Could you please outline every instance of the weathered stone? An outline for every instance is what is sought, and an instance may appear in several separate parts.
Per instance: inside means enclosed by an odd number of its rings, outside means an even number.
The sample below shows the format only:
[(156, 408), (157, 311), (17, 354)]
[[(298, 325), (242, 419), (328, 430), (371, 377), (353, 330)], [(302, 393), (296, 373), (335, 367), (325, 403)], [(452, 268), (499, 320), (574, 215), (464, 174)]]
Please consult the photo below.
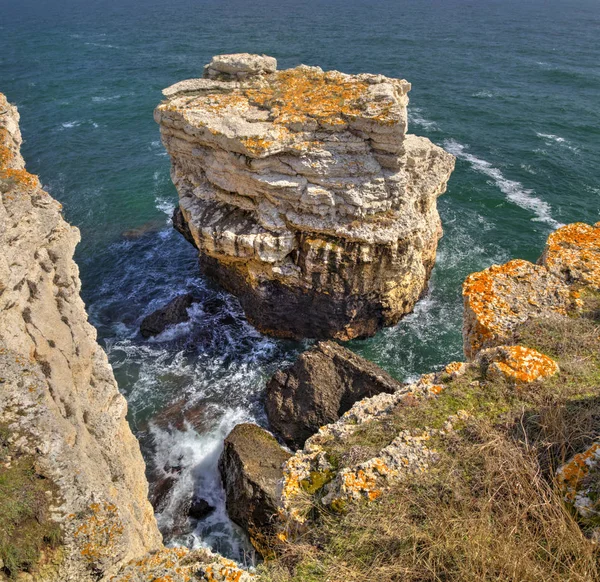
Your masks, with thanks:
[(596, 290), (600, 290), (600, 222), (593, 226), (582, 223), (574, 223), (562, 227), (550, 235), (540, 261), (549, 271), (570, 285), (584, 286)]
[(277, 67), (277, 62), (275, 58), (264, 55), (257, 55), (245, 53), (233, 54), (220, 55), (213, 57), (211, 61), (205, 68), (205, 77), (211, 79), (215, 78), (238, 79), (243, 79), (249, 76), (272, 73), (276, 71)]
[(288, 445), (294, 448), (301, 447), (308, 437), (316, 433), (321, 426), (334, 422), (358, 400), (383, 392), (392, 393), (401, 388), (402, 384), (395, 380), (379, 367), (334, 342), (321, 342), (300, 356), (293, 366), (275, 373), (267, 385), (266, 409), (271, 427)]
[(597, 520), (600, 515), (600, 442), (595, 442), (585, 451), (576, 455), (557, 471), (557, 480), (566, 502), (573, 507), (583, 520)]
[(318, 433), (309, 438), (302, 449), (298, 451), (285, 463), (280, 500), (280, 513), (290, 531), (302, 529), (307, 521), (306, 508), (306, 495), (319, 491), (320, 502), (339, 510), (349, 501), (363, 499), (369, 501), (378, 498), (386, 487), (405, 474), (423, 471), (438, 458), (436, 454), (427, 444), (433, 434), (444, 434), (452, 430), (453, 423), (461, 418), (450, 417), (442, 429), (431, 430), (424, 426), (420, 435), (409, 431), (402, 431), (386, 446), (382, 448), (373, 456), (362, 462), (352, 462), (346, 466), (333, 466), (328, 458), (327, 449), (334, 444), (338, 450), (344, 447), (353, 434), (367, 423), (384, 421), (402, 406), (413, 406), (423, 399), (435, 398), (444, 388), (440, 381), (440, 374), (426, 374), (413, 384), (403, 385), (393, 393), (382, 393), (359, 401), (337, 421), (320, 428)]
[(42, 190), (38, 179), (26, 171), (19, 149), (21, 144), (17, 110), (0, 94), (0, 377), (0, 423), (8, 426), (15, 438), (10, 445), (16, 454), (24, 453), (35, 456), (37, 472), (55, 484), (60, 501), (53, 509), (51, 518), (60, 522), (63, 534), (62, 555), (54, 580), (84, 582), (109, 578), (123, 564), (161, 546), (161, 539), (148, 498), (145, 468), (138, 444), (126, 420), (127, 403), (118, 389), (106, 355), (96, 341), (96, 331), (88, 322), (80, 291), (78, 268), (72, 258), (80, 232), (65, 222), (61, 215), (61, 205)]
[(248, 532), (255, 547), (261, 552), (265, 549), (263, 544), (264, 536), (272, 532), (278, 505), (278, 483), (283, 475), (282, 465), (290, 457), (290, 453), (283, 449), (271, 434), (254, 424), (240, 424), (234, 428), (225, 440), (224, 449), (219, 462), (219, 467), (226, 493), (226, 506), (230, 518)]
[(383, 325), (392, 325), (411, 309), (426, 288), (441, 230), (435, 199), (444, 191), (455, 159), (426, 139), (406, 134), (409, 82), (368, 74), (352, 76), (305, 66), (277, 72), (274, 59), (247, 54), (216, 56), (205, 72), (209, 78), (185, 81), (163, 91), (167, 99), (154, 111), (164, 143), (172, 161), (172, 178), (179, 192), (181, 215), (173, 224), (199, 247), (202, 270), (239, 298), (250, 321), (264, 332), (283, 337), (349, 338), (372, 335)]
[(555, 314), (565, 315), (574, 305), (574, 298), (570, 289), (565, 283), (542, 266), (536, 265), (523, 260), (513, 260), (501, 266), (494, 265), (483, 271), (469, 275), (463, 286), (464, 308), (463, 333), (465, 354), (470, 360), (482, 349), (512, 343), (514, 330), (520, 324), (534, 317), (543, 317)]
[(256, 576), (240, 568), (236, 563), (206, 549), (192, 550), (186, 548), (178, 547), (176, 548), (164, 548), (159, 551), (148, 554), (141, 559), (135, 560), (122, 569), (116, 577), (111, 578), (111, 582), (188, 582), (195, 580), (202, 582), (249, 582), (256, 580)]
[(145, 338), (157, 335), (163, 332), (167, 327), (188, 321), (190, 317), (188, 311), (192, 304), (198, 301), (192, 294), (183, 294), (176, 297), (166, 305), (147, 316), (143, 319), (140, 325), (140, 333)]
[(534, 349), (518, 345), (511, 346), (501, 346), (480, 351), (477, 356), (476, 362), (484, 367), (486, 378), (493, 379), (503, 379), (518, 385), (528, 384), (533, 382), (540, 381), (553, 376), (560, 371), (556, 361)]
[(183, 237), (195, 247), (197, 248), (196, 243), (191, 233), (188, 225), (183, 216), (181, 209), (178, 206), (174, 211), (172, 217), (172, 224), (175, 229), (183, 235)]
[(190, 428), (199, 432), (205, 432), (207, 419), (206, 417), (207, 409), (207, 405), (203, 402), (199, 402), (190, 404), (186, 398), (181, 398), (164, 408), (155, 416), (150, 420), (151, 424), (163, 430), (168, 430), (173, 429), (183, 431)]

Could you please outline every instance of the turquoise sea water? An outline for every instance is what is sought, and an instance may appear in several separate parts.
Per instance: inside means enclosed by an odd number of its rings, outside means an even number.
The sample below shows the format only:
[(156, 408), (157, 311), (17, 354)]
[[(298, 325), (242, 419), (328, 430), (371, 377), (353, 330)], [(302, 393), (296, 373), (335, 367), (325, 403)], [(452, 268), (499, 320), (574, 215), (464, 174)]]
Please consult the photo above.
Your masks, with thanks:
[[(169, 177), (169, 163), (151, 115), (163, 88), (179, 80), (198, 76), (213, 54), (244, 51), (274, 55), (282, 68), (303, 63), (351, 73), (377, 72), (411, 81), (410, 131), (428, 137), (458, 156), (457, 166), (439, 206), (445, 230), (429, 292), (411, 316), (367, 341), (353, 341), (350, 346), (402, 380), (462, 357), (460, 285), (468, 273), (515, 257), (536, 260), (548, 234), (560, 223), (600, 221), (600, 3), (596, 0), (338, 0), (326, 1), (109, 0), (0, 0), (0, 90), (19, 106), (27, 167), (40, 176), (50, 193), (64, 204), (66, 218), (81, 229), (82, 241), (77, 251), (87, 309), (115, 370), (120, 387), (130, 403), (130, 421), (141, 442), (152, 480), (169, 464), (182, 467), (176, 488), (158, 517), (162, 529), (169, 534), (181, 502), (194, 488), (218, 508), (190, 534), (169, 535), (172, 543), (208, 544), (235, 557), (244, 556), (245, 540), (226, 518), (216, 464), (223, 437), (234, 424), (245, 420), (264, 422), (261, 400), (265, 378), (306, 346), (263, 337), (246, 324), (236, 301), (199, 276), (194, 249), (170, 228), (168, 219), (177, 199)], [(136, 332), (141, 318), (176, 295), (189, 289), (204, 298), (189, 322), (148, 342)], [(166, 405), (183, 399), (189, 405), (201, 405), (203, 422), (198, 432), (158, 429), (151, 421)]]

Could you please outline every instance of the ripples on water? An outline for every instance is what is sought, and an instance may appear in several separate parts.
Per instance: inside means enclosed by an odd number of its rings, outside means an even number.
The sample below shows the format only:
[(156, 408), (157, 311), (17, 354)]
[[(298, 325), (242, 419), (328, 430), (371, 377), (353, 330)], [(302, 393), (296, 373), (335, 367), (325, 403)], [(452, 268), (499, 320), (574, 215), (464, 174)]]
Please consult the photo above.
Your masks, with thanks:
[[(195, 251), (167, 222), (177, 198), (169, 177), (169, 163), (151, 114), (161, 97), (160, 89), (182, 79), (198, 76), (213, 54), (240, 51), (274, 54), (283, 68), (304, 62), (353, 73), (365, 71), (406, 78), (413, 83), (409, 113), (410, 131), (429, 137), (458, 156), (457, 167), (439, 207), (445, 230), (428, 294), (408, 318), (368, 340), (350, 342), (349, 346), (402, 380), (438, 368), (447, 361), (462, 358), (460, 285), (468, 273), (517, 256), (535, 261), (549, 232), (558, 224), (578, 220), (597, 222), (600, 205), (600, 145), (597, 110), (600, 81), (598, 38), (600, 6), (596, 0), (470, 1), (462, 0), (426, 3), (421, 0), (332, 1), (328, 2), (177, 0), (171, 2), (122, 0), (118, 2), (68, 0), (50, 5), (33, 0), (8, 3), (3, 1), (0, 42), (0, 89), (21, 108), (25, 155), (30, 170), (39, 173), (53, 196), (64, 204), (66, 217), (83, 231), (76, 257), (81, 269), (83, 297), (129, 404), (129, 421), (139, 439), (154, 484), (175, 466), (180, 477), (157, 519), (163, 532), (177, 531), (168, 541), (193, 546), (207, 544), (237, 559), (254, 559), (244, 537), (227, 518), (216, 465), (224, 437), (238, 421), (265, 422), (262, 402), (265, 380), (279, 367), (291, 362), (308, 345), (265, 338), (248, 325), (236, 300), (199, 276)], [(184, 291), (200, 296), (190, 321), (147, 341), (138, 334), (140, 319)], [(177, 508), (196, 491), (217, 509), (187, 534)], [(197, 412), (194, 426), (169, 427), (159, 415), (178, 401)]]

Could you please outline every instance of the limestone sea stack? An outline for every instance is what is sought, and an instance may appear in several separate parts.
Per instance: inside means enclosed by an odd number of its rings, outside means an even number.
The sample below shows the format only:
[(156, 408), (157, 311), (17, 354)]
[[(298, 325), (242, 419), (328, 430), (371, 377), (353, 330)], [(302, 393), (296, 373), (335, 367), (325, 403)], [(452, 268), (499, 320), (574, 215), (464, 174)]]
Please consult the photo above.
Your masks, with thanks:
[(280, 337), (348, 339), (373, 335), (381, 326), (392, 325), (411, 310), (425, 290), (442, 230), (435, 199), (445, 191), (455, 158), (423, 137), (406, 134), (409, 82), (372, 74), (349, 75), (307, 66), (278, 71), (274, 57), (238, 54), (217, 56), (205, 67), (204, 78), (185, 80), (162, 91), (166, 98), (155, 110), (155, 120), (160, 124), (162, 139), (172, 161), (172, 179), (179, 193), (180, 214), (174, 222), (198, 247), (202, 270), (239, 298), (249, 320), (261, 331)]

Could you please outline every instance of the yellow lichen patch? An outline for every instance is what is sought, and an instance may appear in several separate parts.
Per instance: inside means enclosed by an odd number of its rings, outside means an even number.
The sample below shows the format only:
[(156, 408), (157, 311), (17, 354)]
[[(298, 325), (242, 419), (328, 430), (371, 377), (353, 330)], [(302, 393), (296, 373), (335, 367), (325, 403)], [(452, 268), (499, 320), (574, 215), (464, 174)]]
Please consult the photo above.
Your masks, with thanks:
[(450, 363), (444, 368), (444, 372), (449, 375), (454, 379), (462, 375), (466, 372), (467, 368), (467, 363), (454, 361)]
[(518, 259), (502, 265), (494, 265), (483, 271), (469, 275), (463, 285), (463, 293), (465, 309), (465, 353), (470, 359), (482, 348), (509, 341), (512, 331), (518, 323), (525, 321), (532, 315), (553, 313), (565, 314), (572, 303), (570, 292), (563, 282), (552, 275), (543, 267)]
[(30, 173), (23, 169), (5, 169), (0, 171), (0, 180), (8, 181), (18, 186), (21, 186), (27, 188), (40, 188), (41, 185), (37, 176)]
[(516, 346), (503, 346), (489, 351), (493, 360), (488, 367), (487, 376), (499, 376), (519, 384), (525, 384), (545, 379), (554, 375), (559, 372), (559, 366), (553, 359), (533, 349), (518, 345)]
[(600, 443), (596, 442), (582, 453), (576, 455), (557, 472), (557, 481), (566, 501), (576, 509), (580, 516), (585, 518), (597, 517), (600, 512), (598, 497), (600, 480), (598, 472), (600, 468)]
[(542, 258), (542, 262), (550, 271), (566, 280), (569, 284), (576, 283), (596, 289), (600, 289), (600, 227), (588, 225), (584, 223), (573, 223), (558, 229), (549, 236)]
[(354, 469), (349, 469), (345, 470), (340, 473), (340, 491), (344, 496), (333, 499), (329, 501), (333, 506), (337, 502), (352, 498), (356, 499), (362, 497), (372, 501), (380, 497), (382, 492), (379, 482), (379, 478), (398, 474), (397, 469), (392, 468), (381, 458), (375, 458), (366, 463)]
[(74, 537), (79, 546), (81, 556), (92, 563), (112, 556), (123, 534), (124, 528), (115, 505), (106, 501), (102, 503), (91, 503), (88, 509), (88, 514), (81, 525), (74, 531)]
[(285, 125), (298, 123), (303, 124), (312, 119), (330, 126), (343, 125), (350, 119), (361, 117), (368, 117), (380, 124), (393, 124), (397, 119), (391, 115), (395, 102), (391, 100), (378, 104), (377, 109), (371, 113), (365, 110), (364, 100), (369, 87), (368, 83), (347, 77), (336, 72), (322, 72), (305, 68), (297, 68), (276, 73), (265, 87), (248, 89), (245, 93), (249, 100), (260, 107), (271, 110), (274, 123)]
[(126, 565), (117, 576), (112, 578), (110, 582), (144, 582), (148, 581), (159, 582), (190, 582), (194, 580), (208, 582), (248, 582), (255, 577), (241, 568), (233, 561), (224, 558), (207, 550), (189, 550), (185, 548), (165, 548), (159, 551), (148, 554), (141, 559), (135, 560)]
[(569, 498), (574, 499), (575, 494), (581, 481), (589, 472), (591, 467), (597, 462), (600, 451), (600, 443), (594, 443), (591, 447), (584, 452), (576, 455), (566, 464), (559, 470), (558, 474), (559, 482), (565, 489), (565, 493), (568, 494)]
[(240, 140), (243, 146), (247, 149), (250, 154), (255, 156), (259, 156), (267, 152), (269, 148), (273, 146), (274, 142), (270, 140), (265, 139), (256, 137), (247, 137)]

